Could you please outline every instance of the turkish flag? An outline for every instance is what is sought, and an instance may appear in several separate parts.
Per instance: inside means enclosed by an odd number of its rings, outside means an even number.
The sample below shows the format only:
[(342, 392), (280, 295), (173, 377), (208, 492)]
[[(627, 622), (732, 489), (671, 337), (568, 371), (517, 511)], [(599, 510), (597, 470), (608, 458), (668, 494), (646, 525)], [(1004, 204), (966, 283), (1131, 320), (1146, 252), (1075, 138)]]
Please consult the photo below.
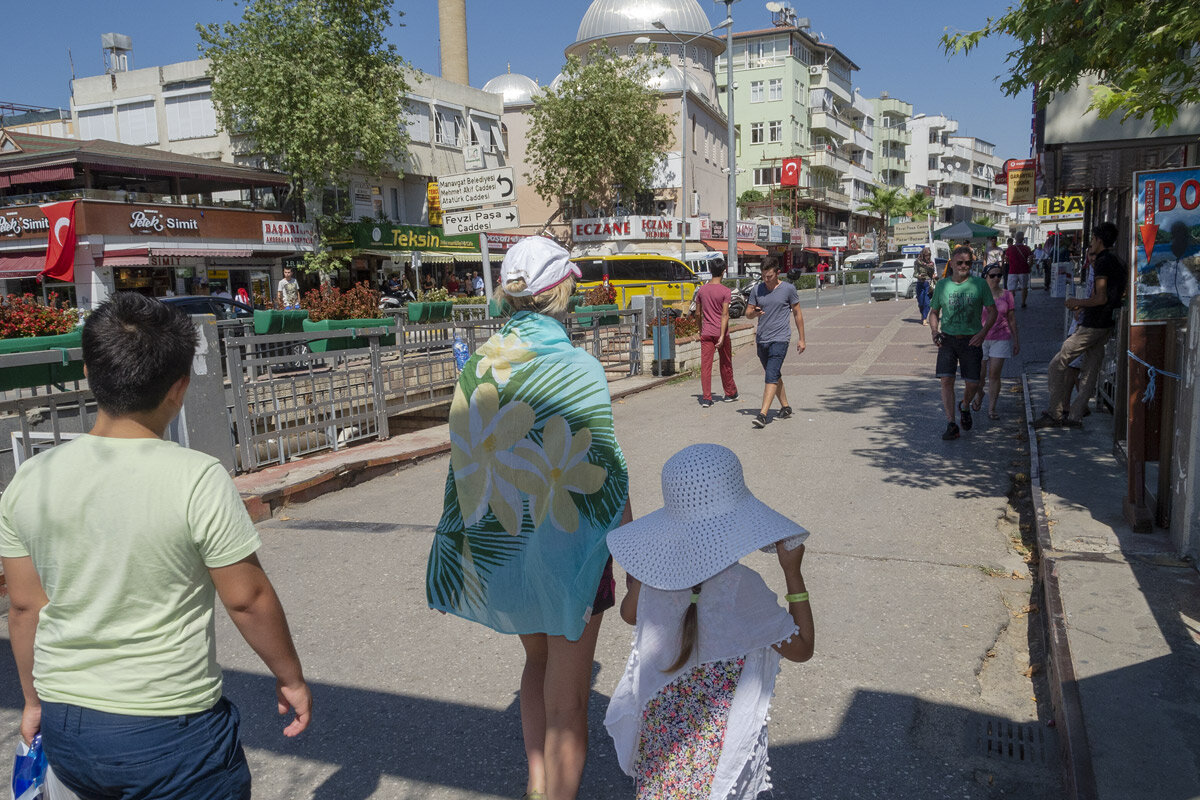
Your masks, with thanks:
[(798, 187), (801, 167), (801, 159), (798, 157), (792, 157), (783, 159), (780, 185), (786, 187)]
[(43, 212), (50, 224), (49, 237), (45, 265), (41, 275), (64, 281), (74, 281), (73, 269), (76, 244), (75, 213), (78, 200), (72, 200), (40, 205), (39, 209)]

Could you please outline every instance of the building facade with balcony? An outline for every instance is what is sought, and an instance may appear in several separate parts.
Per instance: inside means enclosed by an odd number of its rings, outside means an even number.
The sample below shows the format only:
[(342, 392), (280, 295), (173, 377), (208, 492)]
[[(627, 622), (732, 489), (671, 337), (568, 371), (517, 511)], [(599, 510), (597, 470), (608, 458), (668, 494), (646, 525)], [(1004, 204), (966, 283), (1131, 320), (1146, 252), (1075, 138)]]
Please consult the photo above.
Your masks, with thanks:
[(909, 153), (914, 138), (907, 122), (912, 116), (913, 108), (911, 104), (889, 96), (886, 92), (871, 100), (875, 113), (874, 160), (874, 176), (877, 184), (894, 188), (907, 189), (907, 177), (912, 168)]
[[(769, 196), (780, 186), (783, 158), (801, 158), (799, 184), (788, 208), (779, 208), (776, 213), (790, 216), (794, 209), (813, 208), (817, 220), (808, 233), (813, 244), (824, 247), (828, 236), (868, 232), (868, 219), (854, 212), (874, 184), (874, 146), (875, 108), (852, 87), (852, 75), (859, 67), (842, 52), (812, 33), (808, 19), (798, 19), (790, 8), (775, 12), (773, 28), (735, 33), (733, 46), (734, 100), (737, 132), (738, 195), (753, 188)], [(718, 57), (717, 78), (723, 102), (727, 96), (725, 55)]]

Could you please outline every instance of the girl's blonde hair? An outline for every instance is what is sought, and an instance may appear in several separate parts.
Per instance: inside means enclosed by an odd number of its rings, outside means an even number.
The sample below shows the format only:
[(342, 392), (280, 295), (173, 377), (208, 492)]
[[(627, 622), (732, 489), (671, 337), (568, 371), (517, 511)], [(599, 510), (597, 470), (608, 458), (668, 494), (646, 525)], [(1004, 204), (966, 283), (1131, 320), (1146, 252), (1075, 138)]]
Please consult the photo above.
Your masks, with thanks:
[(536, 295), (518, 295), (512, 293), (524, 291), (526, 287), (526, 281), (522, 277), (506, 283), (501, 290), (504, 300), (513, 311), (527, 310), (561, 319), (565, 317), (569, 309), (569, 299), (575, 290), (576, 280), (574, 276), (568, 276), (565, 280), (553, 287)]
[[(689, 605), (684, 615), (681, 633), (680, 651), (674, 663), (662, 671), (669, 673), (676, 671), (688, 663), (698, 642), (698, 615), (697, 602), (693, 601)], [(699, 595), (703, 584), (696, 584), (691, 589), (692, 595)]]

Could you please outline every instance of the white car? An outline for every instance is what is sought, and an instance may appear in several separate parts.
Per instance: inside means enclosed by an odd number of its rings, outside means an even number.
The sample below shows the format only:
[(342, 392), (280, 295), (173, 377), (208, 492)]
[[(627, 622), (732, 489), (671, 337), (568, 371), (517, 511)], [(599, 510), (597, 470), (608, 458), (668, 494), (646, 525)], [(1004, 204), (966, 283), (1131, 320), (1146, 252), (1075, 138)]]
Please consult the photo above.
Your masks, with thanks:
[(870, 291), (872, 299), (913, 298), (915, 291), (915, 258), (905, 258), (882, 262), (881, 269), (872, 273), (870, 284)]

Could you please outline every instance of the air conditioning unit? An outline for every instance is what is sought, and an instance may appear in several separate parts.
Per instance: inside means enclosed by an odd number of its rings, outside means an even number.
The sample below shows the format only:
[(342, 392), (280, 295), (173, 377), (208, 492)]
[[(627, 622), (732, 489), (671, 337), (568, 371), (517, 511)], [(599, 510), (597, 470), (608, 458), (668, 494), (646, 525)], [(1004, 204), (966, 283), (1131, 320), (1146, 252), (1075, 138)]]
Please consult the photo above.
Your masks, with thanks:
[(809, 70), (809, 75), (820, 75), (824, 68), (822, 65), (810, 65)]

